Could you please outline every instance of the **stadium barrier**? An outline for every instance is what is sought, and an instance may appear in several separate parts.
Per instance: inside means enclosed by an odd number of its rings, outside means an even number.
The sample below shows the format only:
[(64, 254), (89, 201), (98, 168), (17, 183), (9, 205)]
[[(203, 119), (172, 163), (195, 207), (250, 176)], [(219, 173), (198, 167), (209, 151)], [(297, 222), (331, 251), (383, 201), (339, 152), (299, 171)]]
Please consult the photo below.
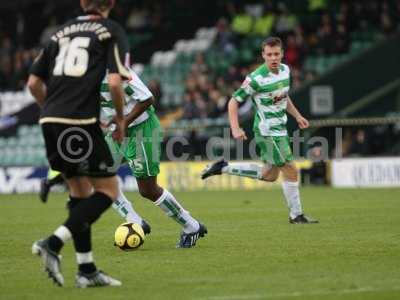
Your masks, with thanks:
[[(267, 189), (279, 186), (281, 179), (273, 183), (269, 183), (235, 176), (217, 176), (209, 178), (205, 181), (200, 178), (201, 172), (209, 162), (162, 162), (160, 168), (160, 174), (158, 178), (158, 183), (162, 186), (175, 191), (193, 191), (216, 190), (242, 190)], [(40, 187), (40, 181), (47, 176), (47, 167), (11, 167), (7, 168), (0, 168), (0, 194), (21, 193), (25, 193), (38, 192)], [(135, 179), (127, 166), (122, 166), (118, 172), (123, 190), (128, 191), (137, 191), (137, 184)], [(296, 163), (299, 168), (308, 168), (312, 165), (310, 161), (300, 161)]]
[[(205, 181), (200, 179), (201, 172), (209, 162), (162, 162), (160, 168), (160, 173), (158, 180), (160, 185), (174, 191), (199, 191), (244, 190), (267, 189), (274, 188), (280, 185), (282, 178), (279, 178), (276, 182), (271, 183), (234, 176), (217, 176), (209, 178)], [(354, 158), (334, 159), (329, 162), (330, 167), (328, 176), (333, 187), (339, 188), (362, 187), (400, 187), (400, 157), (383, 157), (381, 158)], [(9, 167), (7, 168), (0, 168), (0, 194), (23, 193), (30, 193), (39, 191), (41, 179), (47, 177), (47, 167)], [(131, 174), (130, 170), (127, 166), (123, 166), (119, 169), (118, 174), (122, 188), (126, 191), (137, 191), (137, 184), (135, 179)], [(309, 169), (312, 164), (310, 160), (295, 161), (298, 169)]]
[(334, 187), (400, 187), (400, 157), (384, 157), (380, 158), (357, 158), (333, 159), (331, 163), (331, 180), (333, 188)]

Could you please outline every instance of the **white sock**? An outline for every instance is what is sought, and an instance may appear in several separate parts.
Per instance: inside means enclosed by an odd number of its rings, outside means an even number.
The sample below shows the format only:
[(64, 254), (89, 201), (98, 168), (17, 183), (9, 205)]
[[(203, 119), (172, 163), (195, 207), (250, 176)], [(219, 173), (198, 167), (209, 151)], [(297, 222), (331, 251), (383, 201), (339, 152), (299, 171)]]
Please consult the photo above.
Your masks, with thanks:
[(94, 263), (93, 262), (93, 255), (91, 251), (90, 252), (82, 253), (80, 253), (76, 252), (76, 257), (78, 266), (80, 264)]
[(289, 210), (290, 217), (293, 219), (299, 215), (303, 213), (300, 199), (299, 188), (299, 184), (300, 183), (296, 182), (283, 181), (282, 184), (283, 191)]
[(176, 199), (168, 190), (164, 189), (163, 193), (155, 203), (159, 207), (170, 217), (183, 226), (183, 230), (185, 233), (189, 233), (197, 231), (200, 227), (199, 222), (190, 215), (188, 211), (183, 208)]
[(56, 236), (64, 243), (71, 239), (72, 235), (69, 229), (63, 225), (61, 225), (55, 230), (54, 235)]
[(133, 223), (142, 224), (142, 219), (140, 215), (134, 210), (132, 204), (126, 197), (125, 197), (120, 188), (119, 193), (117, 200), (113, 202), (112, 207), (127, 221), (125, 222)]
[(260, 165), (252, 163), (229, 163), (228, 165), (222, 168), (222, 173), (244, 177), (247, 177), (255, 179), (261, 179), (262, 177), (262, 165)]

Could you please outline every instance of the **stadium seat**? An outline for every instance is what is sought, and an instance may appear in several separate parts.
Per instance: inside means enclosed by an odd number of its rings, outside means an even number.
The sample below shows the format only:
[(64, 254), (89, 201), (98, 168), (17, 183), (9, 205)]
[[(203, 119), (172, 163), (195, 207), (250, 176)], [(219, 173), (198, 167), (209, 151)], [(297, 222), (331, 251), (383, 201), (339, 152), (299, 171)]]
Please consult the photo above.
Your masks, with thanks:
[(7, 140), (4, 138), (0, 137), (0, 150), (7, 145)]

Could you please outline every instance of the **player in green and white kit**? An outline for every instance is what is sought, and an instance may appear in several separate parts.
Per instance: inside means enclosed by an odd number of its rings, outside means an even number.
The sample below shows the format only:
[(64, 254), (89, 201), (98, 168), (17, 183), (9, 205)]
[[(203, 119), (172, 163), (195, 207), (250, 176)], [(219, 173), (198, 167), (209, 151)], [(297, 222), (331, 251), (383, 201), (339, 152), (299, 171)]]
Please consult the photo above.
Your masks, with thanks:
[(254, 71), (248, 75), (240, 88), (234, 92), (228, 106), (232, 134), (235, 139), (247, 139), (244, 131), (240, 128), (238, 118), (238, 103), (251, 99), (256, 109), (253, 128), (257, 146), (264, 165), (241, 163), (229, 163), (222, 159), (203, 170), (202, 179), (223, 173), (227, 174), (252, 178), (272, 182), (278, 178), (279, 172), (283, 173), (284, 180), (282, 184), (283, 191), (289, 210), (289, 222), (294, 224), (313, 223), (319, 222), (304, 215), (302, 209), (299, 192), (298, 171), (293, 162), (293, 157), (286, 127), (287, 117), (286, 112), (293, 116), (301, 129), (307, 128), (309, 124), (296, 108), (288, 95), (290, 83), (290, 70), (288, 66), (281, 63), (283, 56), (282, 42), (279, 38), (271, 37), (262, 42), (262, 56), (265, 62)]
[[(124, 113), (126, 118), (127, 130), (126, 128), (127, 136), (123, 144), (116, 143), (112, 138), (112, 125), (110, 126), (111, 130), (106, 136), (106, 140), (108, 143), (115, 162), (119, 164), (125, 161), (129, 164), (133, 174), (137, 181), (139, 192), (143, 197), (152, 201), (155, 205), (159, 207), (170, 217), (180, 224), (183, 228), (177, 248), (189, 248), (195, 245), (197, 240), (202, 237), (207, 233), (206, 227), (191, 216), (181, 205), (171, 193), (157, 184), (157, 175), (161, 172), (159, 168), (162, 136), (160, 124), (153, 107), (154, 100), (153, 96), (134, 71), (130, 69), (131, 79), (125, 82), (123, 86), (125, 93), (125, 102)], [(110, 124), (115, 114), (108, 87), (107, 81), (103, 81), (101, 88), (101, 118), (103, 123)], [(133, 209), (132, 205), (125, 197), (121, 191), (118, 199), (115, 204), (120, 214), (133, 222), (141, 224), (143, 220)]]
[[(160, 144), (162, 140), (160, 124), (152, 105), (154, 101), (153, 96), (134, 71), (130, 69), (131, 79), (123, 83), (125, 98), (124, 114), (127, 120), (127, 137), (122, 145), (115, 142), (112, 138), (112, 124), (106, 131), (106, 140), (115, 161), (117, 169), (121, 163), (127, 162), (136, 178), (140, 194), (144, 197), (152, 201), (170, 217), (180, 224), (183, 228), (177, 248), (188, 248), (193, 247), (198, 239), (207, 233), (206, 227), (191, 216), (168, 190), (161, 188), (157, 183), (157, 177), (159, 173), (160, 155), (161, 149)], [(134, 209), (131, 203), (125, 196), (120, 188), (117, 200), (113, 202), (112, 206), (126, 221), (141, 224), (145, 233), (150, 233), (150, 226)], [(115, 113), (109, 92), (107, 80), (105, 78), (101, 86), (101, 121), (106, 128), (112, 121)], [(49, 170), (48, 178), (42, 181), (39, 195), (42, 201), (46, 202), (51, 187), (63, 181), (62, 175), (58, 172)]]

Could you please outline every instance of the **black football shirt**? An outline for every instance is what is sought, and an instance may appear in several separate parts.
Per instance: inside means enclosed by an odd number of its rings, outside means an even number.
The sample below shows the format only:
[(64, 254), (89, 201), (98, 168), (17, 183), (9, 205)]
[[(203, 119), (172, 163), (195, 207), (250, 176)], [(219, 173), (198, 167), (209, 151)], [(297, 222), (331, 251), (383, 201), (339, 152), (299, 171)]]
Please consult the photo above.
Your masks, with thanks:
[(100, 89), (101, 83), (107, 71), (111, 73), (118, 73), (122, 76), (129, 78), (129, 72), (124, 66), (125, 56), (129, 51), (128, 41), (124, 30), (114, 21), (90, 14), (73, 19), (60, 27), (53, 35), (32, 66), (31, 73), (41, 78), (47, 85), (47, 95), (41, 112), (40, 123), (88, 124), (95, 123), (98, 119), (100, 111)]

